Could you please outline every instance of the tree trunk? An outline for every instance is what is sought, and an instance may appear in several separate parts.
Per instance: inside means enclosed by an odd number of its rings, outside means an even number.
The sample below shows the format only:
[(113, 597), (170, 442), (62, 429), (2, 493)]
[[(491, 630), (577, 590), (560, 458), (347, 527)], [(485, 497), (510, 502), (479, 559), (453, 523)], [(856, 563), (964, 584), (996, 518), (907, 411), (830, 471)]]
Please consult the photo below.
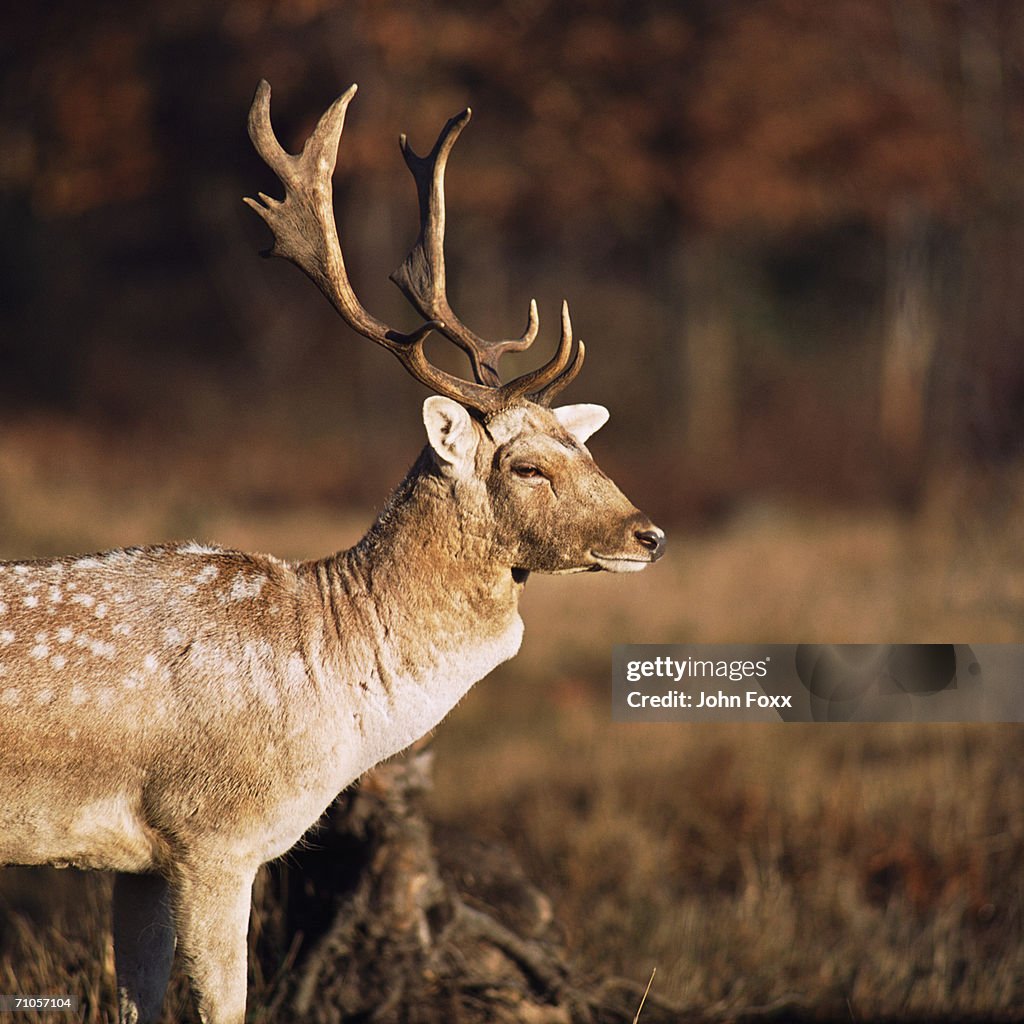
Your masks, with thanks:
[(691, 238), (684, 243), (677, 258), (684, 302), (684, 324), (682, 342), (684, 351), (682, 392), (683, 430), (686, 448), (702, 466), (719, 467), (730, 464), (735, 454), (737, 441), (737, 377), (736, 334), (727, 297), (728, 282), (718, 248), (721, 243), (712, 238)]
[(922, 482), (927, 451), (925, 442), (929, 391), (936, 339), (936, 320), (932, 290), (929, 244), (929, 218), (920, 207), (910, 201), (897, 205), (892, 212), (889, 225), (886, 315), (880, 381), (880, 434), (894, 482), (908, 497), (913, 497)]

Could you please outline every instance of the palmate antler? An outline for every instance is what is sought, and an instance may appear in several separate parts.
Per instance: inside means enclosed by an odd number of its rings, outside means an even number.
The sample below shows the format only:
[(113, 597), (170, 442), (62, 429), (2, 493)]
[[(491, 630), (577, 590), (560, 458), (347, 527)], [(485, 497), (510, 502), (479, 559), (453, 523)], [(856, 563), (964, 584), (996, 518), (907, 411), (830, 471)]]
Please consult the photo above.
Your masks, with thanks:
[[(586, 354), (581, 340), (573, 355), (572, 330), (567, 304), (563, 302), (561, 339), (554, 357), (542, 367), (501, 385), (497, 365), (503, 353), (528, 349), (538, 334), (537, 304), (531, 302), (528, 325), (520, 339), (486, 342), (459, 321), (447, 301), (443, 247), (445, 222), (444, 171), (452, 146), (471, 116), (470, 109), (449, 120), (428, 156), (420, 157), (411, 150), (404, 135), (400, 138), (401, 150), (417, 184), (421, 228), (416, 243), (392, 278), (426, 322), (408, 335), (395, 331), (367, 312), (355, 296), (347, 275), (334, 217), (332, 179), (347, 108), (357, 89), (354, 84), (327, 109), (298, 156), (286, 153), (276, 138), (270, 122), (270, 84), (260, 81), (249, 113), (249, 134), (257, 151), (286, 187), (283, 202), (262, 194), (243, 200), (266, 221), (275, 239), (269, 254), (284, 257), (306, 272), (354, 330), (391, 351), (417, 380), (436, 392), (456, 400), (486, 415), (526, 398), (545, 406), (577, 376)], [(422, 348), (427, 334), (436, 330), (468, 354), (476, 381), (460, 379), (429, 363)]]

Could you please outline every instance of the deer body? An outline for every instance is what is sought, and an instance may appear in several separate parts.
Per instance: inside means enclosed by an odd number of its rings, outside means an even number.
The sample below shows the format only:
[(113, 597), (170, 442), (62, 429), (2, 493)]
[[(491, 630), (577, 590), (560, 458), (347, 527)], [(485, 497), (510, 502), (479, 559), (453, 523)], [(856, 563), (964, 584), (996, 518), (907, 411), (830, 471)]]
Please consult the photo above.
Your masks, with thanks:
[[(228, 550), (201, 554), (188, 546), (121, 552), (31, 568), (21, 577), (14, 566), (0, 567), (5, 604), (22, 602), (35, 584), (44, 594), (39, 609), (9, 616), (16, 638), (4, 652), (0, 777), (22, 783), (5, 789), (0, 814), (0, 863), (58, 863), (131, 872), (163, 870), (191, 845), (214, 833), (258, 864), (282, 854), (298, 840), (338, 792), (369, 768), (432, 729), (473, 683), (516, 652), (521, 631), (510, 584), (501, 612), (496, 601), (476, 615), (452, 590), (440, 601), (420, 590), (413, 609), (378, 603), (349, 560), (354, 553), (297, 567)], [(47, 594), (62, 595), (85, 599), (55, 628)], [(409, 633), (416, 611), (433, 630)], [(467, 632), (444, 627), (456, 612)]]
[[(646, 565), (650, 552), (635, 536), (649, 525), (593, 463), (583, 444), (560, 426), (556, 410), (509, 410), (480, 427), (454, 402), (436, 397), (445, 425), (427, 415), (430, 445), (365, 538), (354, 548), (322, 560), (299, 564), (193, 544), (124, 550), (45, 563), (0, 563), (0, 863), (71, 865), (152, 876), (149, 893), (143, 880), (119, 879), (120, 917), (143, 913), (136, 946), (161, 967), (151, 984), (121, 969), (127, 1019), (148, 1019), (160, 1003), (176, 932), (191, 960), (208, 1021), (235, 1021), (244, 1006), (245, 940), (251, 886), (257, 867), (291, 848), (339, 792), (371, 767), (434, 728), (475, 682), (517, 652), (523, 634), (517, 603), (529, 570), (586, 570), (616, 552), (626, 567)], [(511, 471), (525, 449), (548, 473), (540, 485)], [(448, 417), (458, 419), (466, 434), (452, 442)], [(170, 903), (193, 912), (171, 924)], [(567, 409), (597, 419), (595, 406)]]
[[(189, 543), (42, 562), (0, 563), (0, 864), (67, 864), (115, 871), (114, 934), (121, 1019), (147, 1022), (158, 1016), (176, 941), (187, 959), (202, 1019), (210, 1024), (242, 1024), (245, 1009), (246, 941), (252, 883), (258, 866), (292, 847), (344, 786), (435, 727), (474, 683), (518, 651), (523, 631), (517, 603), (529, 573), (639, 570), (661, 555), (664, 536), (595, 465), (584, 443), (608, 418), (601, 406), (548, 407), (549, 398), (575, 376), (582, 362), (582, 342), (574, 359), (567, 309), (558, 354), (545, 368), (499, 386), (493, 365), (502, 351), (531, 343), (537, 316), (519, 342), (485, 343), (457, 323), (442, 293), (422, 290), (444, 278), (435, 201), (413, 262), (433, 269), (423, 280), (407, 273), (403, 286), (420, 306), (444, 314), (408, 337), (389, 330), (360, 309), (348, 286), (330, 212), (330, 162), (322, 155), (336, 145), (350, 92), (330, 109), (299, 159), (272, 150), (269, 161), (287, 182), (285, 203), (263, 198), (276, 237), (357, 330), (392, 350), (418, 378), (442, 391), (423, 404), (428, 445), (366, 536), (354, 548), (318, 561), (296, 563)], [(477, 381), (461, 381), (427, 365), (420, 346), (427, 330), (440, 330), (471, 352)], [(417, 176), (430, 175), (436, 201), (446, 148), (465, 119), (450, 122), (430, 159), (406, 155)], [(268, 121), (250, 129), (262, 153), (267, 147)], [(255, 119), (270, 100), (264, 82), (254, 103)]]

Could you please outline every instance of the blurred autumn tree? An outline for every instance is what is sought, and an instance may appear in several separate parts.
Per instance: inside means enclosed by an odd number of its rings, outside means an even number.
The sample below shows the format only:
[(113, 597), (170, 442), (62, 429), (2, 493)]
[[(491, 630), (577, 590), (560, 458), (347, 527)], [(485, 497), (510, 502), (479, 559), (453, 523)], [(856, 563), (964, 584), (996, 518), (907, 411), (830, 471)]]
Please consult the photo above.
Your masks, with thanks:
[[(412, 319), (386, 278), (415, 236), (413, 192), (393, 141), (401, 128), (422, 152), (446, 118), (470, 102), (480, 113), (453, 156), (449, 177), (449, 275), (453, 304), (483, 333), (515, 334), (534, 293), (541, 304), (543, 346), (563, 292), (572, 301), (577, 331), (591, 343), (586, 396), (611, 403), (626, 437), (643, 440), (643, 463), (732, 485), (831, 488), (860, 495), (897, 484), (913, 492), (925, 467), (949, 458), (992, 459), (1019, 454), (1024, 428), (1024, 9), (1014, 0), (568, 0), (524, 0), (483, 6), (464, 0), (234, 0), (121, 4), (66, 1), (8, 11), (0, 41), (0, 210), (6, 243), (0, 256), (0, 393), (7, 411), (46, 404), (119, 423), (289, 424), (296, 429), (342, 429), (417, 392), (379, 352), (342, 334), (330, 310), (298, 275), (251, 258), (266, 237), (237, 198), (276, 184), (248, 148), (246, 106), (259, 76), (273, 82), (275, 123), (294, 147), (332, 97), (354, 79), (361, 87), (342, 145), (336, 190), (345, 255), (365, 305), (400, 326)], [(663, 500), (685, 507), (681, 483)]]

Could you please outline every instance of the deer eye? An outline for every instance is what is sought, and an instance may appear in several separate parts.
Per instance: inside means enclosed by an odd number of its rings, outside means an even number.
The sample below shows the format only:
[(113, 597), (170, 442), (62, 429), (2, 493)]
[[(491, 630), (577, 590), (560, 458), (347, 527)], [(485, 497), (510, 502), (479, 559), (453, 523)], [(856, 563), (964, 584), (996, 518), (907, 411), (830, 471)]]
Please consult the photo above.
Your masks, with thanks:
[(543, 472), (536, 466), (532, 464), (523, 463), (521, 464), (516, 464), (511, 467), (512, 473), (521, 479), (540, 479), (544, 477)]

